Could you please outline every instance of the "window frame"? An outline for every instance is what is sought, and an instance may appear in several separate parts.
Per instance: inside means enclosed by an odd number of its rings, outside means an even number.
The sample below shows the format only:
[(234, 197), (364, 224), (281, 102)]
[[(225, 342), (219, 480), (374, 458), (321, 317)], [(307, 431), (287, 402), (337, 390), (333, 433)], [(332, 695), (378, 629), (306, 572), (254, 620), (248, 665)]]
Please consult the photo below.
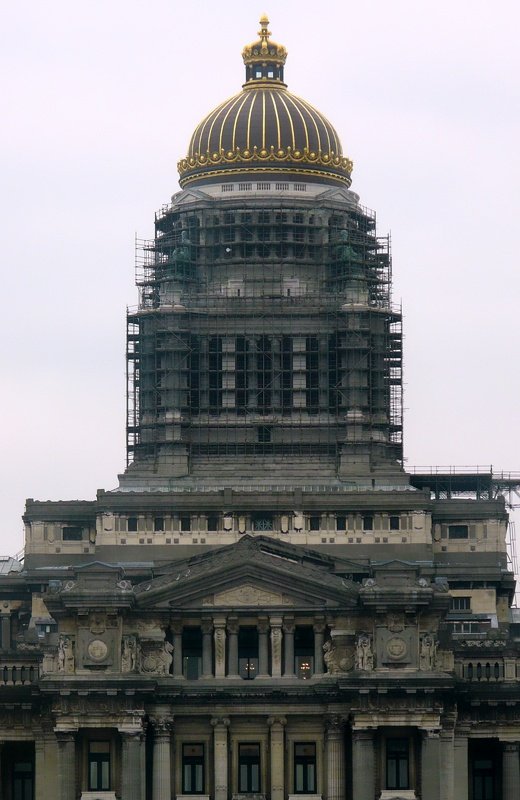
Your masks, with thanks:
[[(385, 740), (385, 788), (389, 790), (408, 790), (410, 787), (410, 768), (411, 764), (410, 751), (410, 740), (409, 736), (387, 736)], [(399, 759), (399, 750), (395, 750), (396, 755), (391, 755), (390, 742), (406, 742), (407, 747), (400, 752), (404, 755)], [(406, 764), (406, 774), (405, 785), (401, 785), (401, 764)], [(394, 764), (395, 775), (394, 780), (394, 786), (390, 778), (390, 763)]]
[[(204, 742), (183, 742), (181, 750), (181, 775), (182, 793), (188, 795), (199, 795), (205, 793), (205, 746)], [(202, 751), (201, 755), (185, 756), (185, 749), (190, 747), (200, 747)], [(186, 767), (190, 767), (190, 781), (191, 785), (195, 785), (196, 789), (187, 789), (186, 772)], [(200, 775), (201, 779), (201, 789), (198, 788), (196, 768), (201, 767)]]
[[(317, 749), (316, 742), (302, 741), (295, 741), (293, 744), (293, 788), (294, 794), (316, 794), (317, 790)], [(297, 751), (297, 747), (311, 747), (315, 748), (313, 756), (298, 756)], [(297, 771), (299, 765), (304, 767), (302, 783), (302, 788), (298, 789), (298, 784)], [(312, 782), (309, 782), (309, 775), (306, 767), (313, 765)]]
[[(238, 767), (238, 793), (255, 794), (261, 793), (262, 782), (261, 763), (261, 742), (238, 742), (238, 749), (237, 757)], [(242, 748), (252, 748), (257, 747), (257, 756), (244, 757), (242, 754)], [(257, 783), (255, 784), (252, 771), (253, 767), (257, 767)], [(246, 777), (245, 786), (242, 781), (242, 767), (246, 768)]]
[[(89, 739), (87, 743), (87, 783), (89, 792), (110, 791), (112, 782), (112, 774), (111, 743), (109, 740), (95, 739)], [(90, 750), (93, 745), (106, 745), (109, 749), (104, 752), (94, 753)], [(104, 785), (102, 765), (106, 763), (108, 767), (107, 785)], [(97, 781), (92, 781), (92, 765), (97, 764)]]

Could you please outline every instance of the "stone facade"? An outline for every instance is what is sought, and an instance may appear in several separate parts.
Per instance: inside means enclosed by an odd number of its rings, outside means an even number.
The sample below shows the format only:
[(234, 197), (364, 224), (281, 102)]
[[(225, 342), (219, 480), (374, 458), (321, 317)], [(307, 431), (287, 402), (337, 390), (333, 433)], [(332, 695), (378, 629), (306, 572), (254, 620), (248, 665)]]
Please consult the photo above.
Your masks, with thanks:
[[(440, 800), (517, 800), (520, 795), (520, 627), (513, 608), (514, 582), (506, 547), (508, 517), (502, 491), (516, 484), (487, 471), (407, 474), (402, 467), (400, 399), (400, 314), (391, 307), (389, 253), (375, 236), (375, 220), (349, 188), (351, 167), (329, 122), (287, 94), (283, 77), (286, 49), (272, 42), (263, 17), (259, 41), (244, 50), (247, 71), (243, 97), (196, 128), (187, 159), (181, 162), (183, 189), (156, 217), (156, 238), (146, 245), (139, 308), (129, 314), (129, 463), (117, 489), (85, 502), (26, 502), (25, 561), (0, 560), (0, 796), (9, 800)], [(244, 119), (250, 127), (251, 150), (230, 143), (215, 154), (199, 152), (205, 128), (239, 136)], [(272, 115), (293, 104), (292, 143), (268, 150), (255, 136), (288, 132)], [(274, 93), (261, 125), (251, 109), (263, 91)], [(321, 151), (296, 143), (306, 121)]]

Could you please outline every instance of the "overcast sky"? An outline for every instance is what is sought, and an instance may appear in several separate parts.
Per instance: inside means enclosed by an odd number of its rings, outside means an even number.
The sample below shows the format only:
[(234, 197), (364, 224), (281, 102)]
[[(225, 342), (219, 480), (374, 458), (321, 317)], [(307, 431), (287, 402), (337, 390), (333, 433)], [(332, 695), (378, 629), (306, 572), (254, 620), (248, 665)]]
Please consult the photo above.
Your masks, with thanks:
[(243, 83), (242, 45), (256, 38), (260, 13), (269, 13), (273, 38), (288, 46), (286, 78), (290, 89), (318, 107), (338, 129), (345, 153), (354, 160), (353, 188), (378, 215), (379, 233), (392, 232), (396, 300), (402, 299), (405, 324), (405, 451), (408, 465), (487, 464), (506, 470), (520, 470), (518, 407), (520, 384), (518, 367), (520, 126), (520, 6), (516, 0), (373, 0), (363, 3), (287, 0), (263, 6), (245, 0), (224, 2), (163, 0), (30, 0), (3, 4), (0, 49), (2, 124), (0, 128), (0, 191), (2, 234), (3, 310), (0, 342), (2, 371), (2, 552), (13, 554), (21, 548), (24, 499), (93, 499), (97, 488), (113, 489), (125, 461), (125, 307), (137, 301), (133, 285), (134, 235), (152, 237), (154, 212), (178, 189), (176, 163), (186, 152), (190, 134), (201, 117)]

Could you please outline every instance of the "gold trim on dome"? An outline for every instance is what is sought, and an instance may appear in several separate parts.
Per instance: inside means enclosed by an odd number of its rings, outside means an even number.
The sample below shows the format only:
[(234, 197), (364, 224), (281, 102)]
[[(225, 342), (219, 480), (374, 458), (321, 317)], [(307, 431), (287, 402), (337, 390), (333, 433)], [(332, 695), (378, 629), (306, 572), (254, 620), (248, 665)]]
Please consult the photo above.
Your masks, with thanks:
[[(311, 176), (323, 179), (325, 177), (329, 180), (333, 180), (344, 186), (350, 187), (351, 183), (351, 176), (341, 175), (331, 172), (324, 173), (323, 171), (307, 169), (295, 170), (287, 169), (276, 167), (275, 170), (268, 167), (248, 167), (247, 172), (248, 176), (258, 173), (265, 174), (271, 174), (275, 171), (281, 175), (286, 176), (291, 176), (295, 179), (301, 181), (302, 176)], [(244, 174), (240, 171), (233, 173), (226, 169), (221, 169), (217, 170), (211, 170), (185, 177), (179, 180), (182, 189), (194, 181), (200, 180), (202, 176), (205, 178), (226, 177), (230, 178), (230, 175), (239, 175)]]
[(254, 146), (252, 149), (236, 147), (234, 151), (222, 149), (218, 152), (197, 153), (181, 160), (178, 163), (178, 170), (181, 177), (194, 169), (229, 164), (251, 164), (251, 162), (268, 162), (278, 164), (282, 162), (298, 164), (310, 164), (343, 172), (349, 181), (353, 166), (352, 160), (340, 155), (336, 155), (333, 151), (329, 153), (320, 151), (310, 151), (306, 148), (295, 150), (291, 146), (276, 149), (273, 145), (268, 150)]

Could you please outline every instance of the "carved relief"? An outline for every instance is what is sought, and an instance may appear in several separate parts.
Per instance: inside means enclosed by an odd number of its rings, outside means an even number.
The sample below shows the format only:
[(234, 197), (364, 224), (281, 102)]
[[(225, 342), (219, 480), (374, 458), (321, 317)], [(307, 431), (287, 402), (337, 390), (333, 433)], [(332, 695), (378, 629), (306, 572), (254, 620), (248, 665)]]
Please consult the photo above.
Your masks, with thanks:
[(205, 605), (224, 606), (235, 605), (256, 606), (268, 606), (293, 605), (292, 600), (281, 593), (266, 591), (253, 585), (244, 585), (216, 594), (211, 597), (204, 598), (203, 603)]
[(145, 640), (141, 642), (140, 657), (140, 672), (144, 674), (166, 675), (170, 673), (173, 657), (173, 645), (167, 641), (160, 643)]
[(335, 674), (348, 671), (352, 669), (354, 665), (354, 655), (352, 649), (343, 644), (339, 644), (332, 639), (328, 639), (323, 646), (324, 658), (326, 669), (328, 674)]

